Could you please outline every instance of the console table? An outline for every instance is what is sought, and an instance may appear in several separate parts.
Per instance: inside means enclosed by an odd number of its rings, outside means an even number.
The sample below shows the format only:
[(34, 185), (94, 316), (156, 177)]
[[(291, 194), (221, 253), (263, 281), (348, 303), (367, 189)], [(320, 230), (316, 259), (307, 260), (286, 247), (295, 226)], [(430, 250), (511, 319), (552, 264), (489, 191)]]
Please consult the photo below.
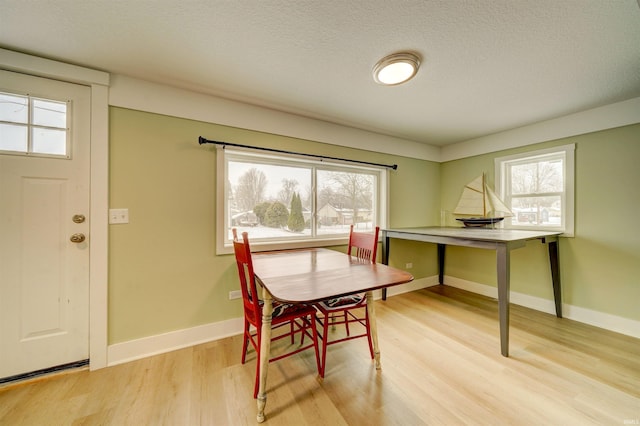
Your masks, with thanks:
[[(443, 285), (445, 258), (445, 249), (447, 245), (462, 246), (496, 250), (497, 256), (497, 280), (501, 349), (502, 356), (508, 357), (509, 335), (509, 302), (510, 280), (510, 251), (525, 246), (527, 241), (538, 240), (548, 245), (552, 281), (555, 303), (556, 316), (562, 318), (561, 285), (558, 258), (558, 237), (562, 232), (495, 229), (478, 228), (442, 227), (418, 227), (416, 228), (404, 228), (382, 229), (382, 263), (388, 264), (389, 256), (389, 243), (391, 238), (419, 241), (437, 244), (439, 273), (439, 283)], [(383, 300), (386, 300), (386, 289), (383, 289)]]

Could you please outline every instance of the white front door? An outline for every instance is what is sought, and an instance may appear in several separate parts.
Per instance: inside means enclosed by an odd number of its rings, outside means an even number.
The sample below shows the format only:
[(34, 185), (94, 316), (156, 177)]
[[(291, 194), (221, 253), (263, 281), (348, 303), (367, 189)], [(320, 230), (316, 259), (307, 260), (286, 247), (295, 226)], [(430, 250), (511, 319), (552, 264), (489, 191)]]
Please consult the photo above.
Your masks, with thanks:
[[(90, 121), (91, 91), (89, 87), (0, 70), (0, 378), (7, 377), (87, 359), (89, 352), (89, 267)], [(60, 129), (55, 122), (64, 114), (68, 129)], [(27, 109), (28, 125), (20, 124), (21, 111)], [(22, 143), (22, 136), (33, 134), (26, 145)]]

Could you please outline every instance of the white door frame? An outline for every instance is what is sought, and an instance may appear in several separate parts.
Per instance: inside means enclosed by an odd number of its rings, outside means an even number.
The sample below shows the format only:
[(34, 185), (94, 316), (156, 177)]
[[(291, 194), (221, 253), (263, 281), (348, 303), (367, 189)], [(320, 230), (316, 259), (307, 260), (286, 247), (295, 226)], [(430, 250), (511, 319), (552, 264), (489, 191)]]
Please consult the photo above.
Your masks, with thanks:
[(108, 264), (108, 191), (109, 165), (108, 132), (109, 125), (108, 115), (109, 74), (103, 72), (50, 60), (0, 48), (0, 69), (8, 70), (36, 76), (55, 79), (90, 86), (91, 90), (90, 185), (90, 221), (89, 244), (90, 253), (89, 276), (89, 353), (91, 370), (103, 368), (108, 365), (107, 352), (108, 337), (107, 332)]

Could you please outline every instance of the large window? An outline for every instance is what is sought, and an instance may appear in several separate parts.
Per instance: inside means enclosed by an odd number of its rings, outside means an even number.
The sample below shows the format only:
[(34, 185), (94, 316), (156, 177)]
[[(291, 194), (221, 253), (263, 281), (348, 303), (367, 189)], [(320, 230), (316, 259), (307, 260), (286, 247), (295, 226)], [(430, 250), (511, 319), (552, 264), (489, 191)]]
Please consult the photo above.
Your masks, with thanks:
[(505, 219), (505, 228), (562, 231), (568, 236), (573, 235), (574, 201), (574, 144), (509, 156), (495, 159), (497, 192), (511, 209), (514, 216)]
[(379, 168), (355, 166), (345, 163), (306, 160), (294, 157), (259, 154), (248, 151), (231, 151), (227, 149), (218, 149), (218, 253), (230, 252), (233, 227), (240, 232), (248, 231), (254, 249), (286, 248), (338, 244), (345, 242), (352, 224), (357, 230), (367, 231), (384, 222), (386, 191), (386, 170)]
[(69, 148), (68, 113), (68, 102), (44, 99), (23, 95), (0, 92), (0, 152), (21, 155), (54, 156), (68, 157)]

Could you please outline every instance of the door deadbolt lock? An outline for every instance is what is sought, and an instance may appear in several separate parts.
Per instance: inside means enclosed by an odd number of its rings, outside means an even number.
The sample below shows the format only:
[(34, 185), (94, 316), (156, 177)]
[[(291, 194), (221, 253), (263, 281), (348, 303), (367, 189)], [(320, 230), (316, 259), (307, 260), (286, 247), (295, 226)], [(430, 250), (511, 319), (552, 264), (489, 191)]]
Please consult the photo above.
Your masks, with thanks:
[(81, 243), (85, 241), (85, 235), (81, 233), (75, 233), (70, 237), (70, 241), (74, 243)]
[(85, 222), (86, 219), (84, 215), (80, 214), (77, 214), (73, 216), (72, 221), (75, 223), (81, 223)]

